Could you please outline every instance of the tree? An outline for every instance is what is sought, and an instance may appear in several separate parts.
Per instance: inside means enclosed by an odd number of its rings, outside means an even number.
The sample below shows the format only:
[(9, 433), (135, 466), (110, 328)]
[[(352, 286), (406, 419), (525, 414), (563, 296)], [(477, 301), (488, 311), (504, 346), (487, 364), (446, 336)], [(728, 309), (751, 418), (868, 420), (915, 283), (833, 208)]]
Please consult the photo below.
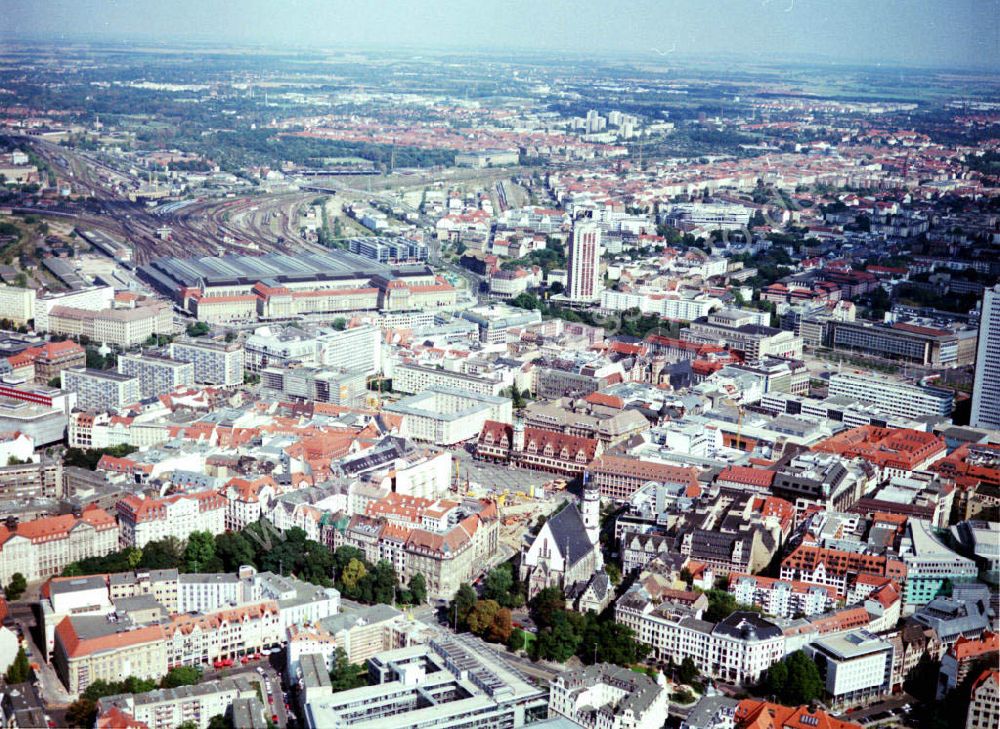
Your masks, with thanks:
[(149, 542), (143, 547), (140, 566), (147, 569), (171, 569), (178, 568), (182, 565), (185, 550), (182, 544), (176, 537), (171, 536), (163, 539)]
[(186, 329), (186, 334), (190, 337), (198, 337), (207, 335), (210, 331), (209, 325), (204, 322), (196, 322), (189, 325)]
[(486, 635), (487, 639), (496, 642), (507, 643), (513, 632), (513, 628), (511, 611), (507, 608), (500, 608), (497, 613)]
[(209, 531), (195, 531), (189, 535), (184, 552), (184, 559), (188, 572), (195, 573), (203, 571), (204, 567), (215, 557), (215, 536)]
[(530, 603), (531, 615), (535, 623), (541, 628), (550, 627), (556, 616), (565, 611), (565, 598), (562, 590), (556, 587), (549, 587), (541, 590)]
[(371, 594), (369, 601), (374, 603), (391, 604), (395, 601), (395, 593), (398, 582), (393, 566), (389, 561), (383, 559), (376, 564), (374, 570), (369, 573)]
[(215, 715), (210, 718), (206, 729), (231, 729), (231, 725), (227, 721), (224, 715)]
[(333, 692), (341, 691), (367, 685), (367, 674), (363, 666), (351, 664), (344, 649), (338, 647), (335, 652), (333, 665), (330, 675)]
[(17, 572), (12, 575), (10, 582), (5, 589), (5, 595), (7, 599), (13, 601), (19, 599), (27, 587), (27, 583), (23, 574)]
[(332, 321), (331, 325), (333, 329), (340, 331), (344, 331), (346, 328), (347, 322), (345, 318), (341, 317), (337, 317)]
[(31, 670), (28, 658), (23, 646), (20, 646), (13, 662), (7, 670), (5, 674), (5, 680), (8, 685), (25, 682), (29, 680), (31, 675)]
[(534, 645), (535, 657), (560, 663), (564, 663), (577, 652), (580, 642), (580, 638), (577, 634), (565, 610), (553, 614), (550, 626), (539, 631)]
[(452, 619), (456, 620), (460, 629), (465, 627), (467, 617), (477, 601), (477, 596), (473, 587), (467, 583), (462, 583), (458, 590), (450, 608), (449, 615)]
[(788, 667), (784, 661), (779, 661), (771, 666), (768, 670), (764, 684), (764, 691), (771, 696), (778, 697), (783, 696), (788, 678)]
[(181, 723), (174, 729), (200, 729), (199, 724), (194, 721), (189, 720)]
[(508, 563), (503, 563), (489, 572), (484, 579), (482, 594), (485, 599), (494, 600), (502, 606), (510, 607), (511, 593), (514, 585), (512, 569)]
[(423, 604), (427, 598), (427, 592), (426, 581), (424, 577), (421, 573), (416, 573), (411, 579), (408, 586), (410, 592), (411, 600), (414, 604), (419, 605)]
[(352, 592), (356, 591), (360, 583), (367, 576), (367, 571), (363, 563), (359, 559), (353, 558), (347, 565), (341, 574), (341, 579), (344, 585)]
[(712, 589), (705, 593), (709, 601), (709, 605), (704, 614), (703, 619), (710, 622), (717, 622), (726, 618), (739, 608), (734, 596), (724, 590), (716, 589)]
[(226, 532), (215, 537), (215, 554), (222, 560), (224, 572), (235, 572), (243, 565), (254, 565), (255, 552), (251, 543), (240, 532)]
[(474, 635), (485, 636), (493, 624), (500, 609), (500, 605), (494, 600), (478, 600), (471, 609), (467, 617), (468, 628)]
[(60, 375), (52, 378), (48, 381), (47, 385), (52, 388), (61, 388), (61, 379)]
[(97, 708), (96, 701), (86, 698), (81, 698), (69, 705), (65, 716), (67, 723), (70, 727), (79, 727), (83, 729), (90, 729), (93, 725), (97, 715)]
[(169, 670), (162, 680), (161, 685), (162, 688), (175, 688), (180, 686), (195, 685), (199, 683), (203, 674), (200, 669), (194, 666), (177, 666)]
[(678, 670), (677, 675), (679, 683), (685, 684), (689, 684), (698, 678), (699, 672), (697, 666), (691, 657), (687, 656), (683, 660)]
[(782, 702), (789, 705), (809, 704), (820, 698), (824, 692), (824, 684), (816, 664), (804, 651), (800, 650), (785, 658), (788, 677), (782, 696)]

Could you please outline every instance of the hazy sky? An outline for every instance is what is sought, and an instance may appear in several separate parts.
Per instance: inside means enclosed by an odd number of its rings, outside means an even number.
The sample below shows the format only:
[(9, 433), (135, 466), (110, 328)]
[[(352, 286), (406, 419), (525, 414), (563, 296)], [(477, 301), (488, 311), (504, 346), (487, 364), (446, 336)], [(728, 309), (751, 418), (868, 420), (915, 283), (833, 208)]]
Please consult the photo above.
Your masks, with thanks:
[(202, 41), (347, 48), (414, 47), (498, 50), (572, 50), (661, 54), (731, 53), (751, 59), (813, 56), (843, 63), (883, 63), (1000, 68), (1000, 0), (611, 0), (0, 0), (0, 30), (6, 37), (71, 36)]

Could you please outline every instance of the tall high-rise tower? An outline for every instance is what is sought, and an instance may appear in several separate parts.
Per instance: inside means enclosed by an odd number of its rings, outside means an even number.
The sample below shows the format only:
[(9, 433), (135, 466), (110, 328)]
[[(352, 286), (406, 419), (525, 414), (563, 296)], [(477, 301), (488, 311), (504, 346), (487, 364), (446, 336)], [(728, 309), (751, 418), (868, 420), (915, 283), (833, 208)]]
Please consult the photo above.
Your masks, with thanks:
[(971, 416), (970, 423), (973, 427), (1000, 429), (1000, 284), (984, 292), (979, 329)]
[(599, 226), (593, 223), (578, 223), (574, 226), (573, 235), (569, 247), (568, 275), (569, 281), (568, 298), (574, 301), (591, 302), (600, 298), (601, 291), (600, 266), (600, 252), (601, 230)]

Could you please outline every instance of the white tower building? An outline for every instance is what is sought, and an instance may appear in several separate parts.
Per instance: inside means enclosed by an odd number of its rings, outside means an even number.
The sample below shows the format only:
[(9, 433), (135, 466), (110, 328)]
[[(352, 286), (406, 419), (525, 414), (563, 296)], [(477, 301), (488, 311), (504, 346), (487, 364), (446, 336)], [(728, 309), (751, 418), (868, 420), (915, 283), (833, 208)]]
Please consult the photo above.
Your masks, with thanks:
[(602, 291), (600, 268), (601, 228), (595, 223), (577, 223), (574, 227), (573, 236), (569, 245), (568, 274), (568, 298), (574, 301), (591, 302), (599, 299)]
[(984, 292), (979, 330), (970, 426), (1000, 430), (1000, 284)]

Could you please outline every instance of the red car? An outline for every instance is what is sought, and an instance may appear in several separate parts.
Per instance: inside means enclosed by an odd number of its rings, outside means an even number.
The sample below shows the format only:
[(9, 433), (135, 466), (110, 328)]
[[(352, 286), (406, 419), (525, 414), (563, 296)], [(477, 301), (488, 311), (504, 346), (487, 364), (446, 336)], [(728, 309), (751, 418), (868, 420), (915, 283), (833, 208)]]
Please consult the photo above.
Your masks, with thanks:
[(276, 723), (278, 722), (278, 718), (277, 714), (272, 714), (272, 720), (275, 724)]

